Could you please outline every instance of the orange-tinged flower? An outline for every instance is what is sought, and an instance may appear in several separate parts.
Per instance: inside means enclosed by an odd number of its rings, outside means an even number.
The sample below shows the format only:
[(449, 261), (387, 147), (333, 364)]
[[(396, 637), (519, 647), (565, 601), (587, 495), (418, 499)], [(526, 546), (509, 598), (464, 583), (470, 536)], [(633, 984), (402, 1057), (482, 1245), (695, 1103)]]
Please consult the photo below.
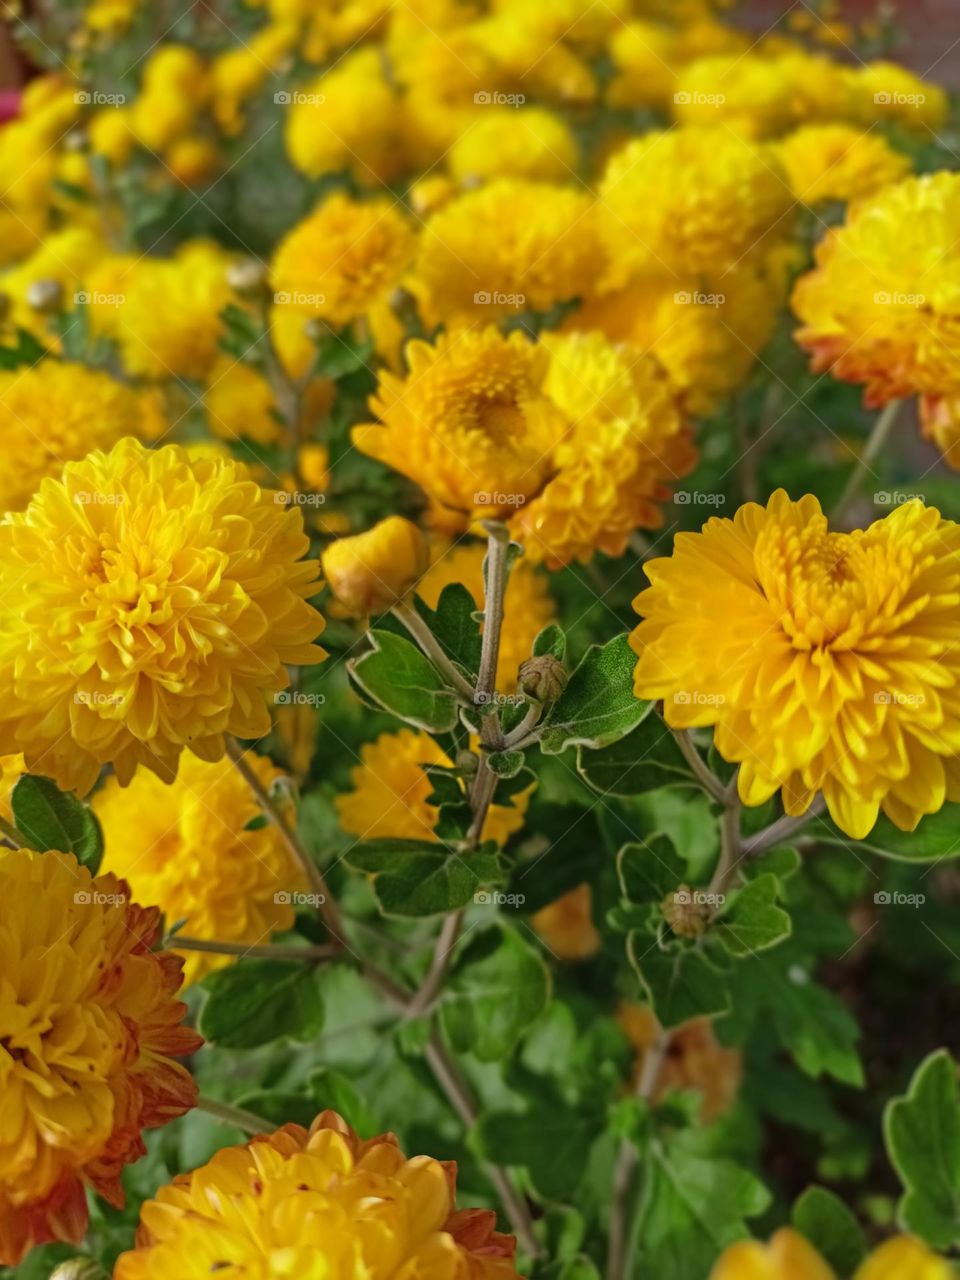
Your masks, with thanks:
[(700, 532), (679, 534), (672, 555), (646, 565), (650, 585), (633, 603), (643, 620), (630, 636), (638, 658), (633, 686), (638, 697), (664, 699), (664, 717), (673, 728), (715, 725), (715, 745), (725, 760), (740, 763), (738, 786), (743, 803), (758, 806), (781, 788), (785, 811), (802, 815), (821, 790), (833, 820), (849, 835), (860, 840), (871, 830), (881, 809), (900, 829), (913, 830), (921, 817), (960, 797), (960, 609), (960, 527), (914, 499), (862, 531), (831, 533), (814, 496), (794, 502), (781, 490), (763, 507), (748, 503), (731, 519), (711, 518)]
[(221, 1149), (203, 1168), (179, 1176), (143, 1206), (136, 1250), (120, 1255), (114, 1280), (202, 1280), (225, 1266), (233, 1275), (289, 1275), (311, 1280), (344, 1280), (362, 1276), (367, 1280), (515, 1280), (515, 1238), (497, 1233), (493, 1211), (455, 1209), (456, 1166), (423, 1156), (407, 1159), (390, 1133), (363, 1142), (335, 1112), (323, 1112), (308, 1130), (291, 1124), (242, 1146)]
[[(695, 1091), (701, 1095), (700, 1116), (703, 1123), (708, 1123), (729, 1109), (737, 1097), (742, 1080), (742, 1056), (739, 1050), (726, 1048), (718, 1042), (710, 1019), (696, 1018), (671, 1033), (668, 1050), (659, 1074), (655, 1100), (659, 1101), (672, 1090)], [(660, 1036), (661, 1030), (654, 1014), (648, 1007), (625, 1001), (617, 1009), (617, 1020), (636, 1053), (633, 1072), (635, 1083), (641, 1077), (646, 1057)]]
[(422, 532), (410, 520), (392, 515), (364, 533), (334, 540), (324, 551), (321, 562), (323, 573), (337, 601), (345, 611), (357, 618), (384, 612), (405, 598), (425, 571), (429, 562), (428, 548)]
[(532, 915), (530, 924), (553, 954), (563, 960), (577, 961), (590, 958), (600, 950), (603, 941), (592, 920), (592, 891), (589, 884), (583, 883)]
[(193, 457), (176, 445), (150, 451), (128, 437), (111, 450), (65, 466), (62, 481), (46, 480), (23, 514), (9, 514), (0, 526), (0, 683), (4, 689), (0, 723), (8, 747), (23, 752), (29, 767), (83, 793), (91, 788), (103, 764), (111, 763), (122, 785), (128, 783), (140, 763), (172, 781), (183, 748), (211, 761), (225, 754), (224, 734), (258, 738), (271, 730), (267, 699), (290, 683), (285, 664), (318, 662), (324, 651), (312, 643), (324, 624), (307, 600), (316, 590), (317, 564), (301, 560), (309, 548), (300, 513), (254, 483), (244, 465), (212, 455)]
[[(137, 896), (157, 905), (169, 923), (184, 920), (184, 934), (201, 939), (252, 945), (268, 941), (270, 933), (293, 928), (296, 912), (293, 895), (306, 889), (301, 874), (272, 823), (247, 830), (247, 823), (263, 815), (246, 782), (228, 758), (211, 764), (184, 753), (174, 782), (168, 785), (149, 771), (140, 770), (127, 789), (111, 776), (93, 798), (93, 808), (101, 822), (105, 838), (104, 869), (128, 880)], [(213, 970), (231, 962), (228, 956), (184, 951), (184, 984), (191, 984)], [(268, 790), (283, 775), (266, 758), (249, 753), (246, 760)]]
[(2, 937), (3, 981), (0, 985), (0, 1079), (5, 1121), (0, 1136), (0, 1264), (15, 1266), (32, 1246), (54, 1240), (81, 1241), (88, 1221), (84, 1187), (91, 1187), (119, 1208), (125, 1200), (119, 1177), (125, 1165), (145, 1153), (141, 1133), (187, 1112), (196, 1102), (196, 1088), (187, 1070), (171, 1059), (196, 1051), (202, 1041), (182, 1024), (185, 1007), (174, 998), (180, 984), (180, 961), (169, 953), (152, 950), (159, 933), (159, 911), (132, 903), (126, 883), (109, 874), (93, 877), (71, 854), (0, 849), (0, 897), (18, 907), (6, 913)]

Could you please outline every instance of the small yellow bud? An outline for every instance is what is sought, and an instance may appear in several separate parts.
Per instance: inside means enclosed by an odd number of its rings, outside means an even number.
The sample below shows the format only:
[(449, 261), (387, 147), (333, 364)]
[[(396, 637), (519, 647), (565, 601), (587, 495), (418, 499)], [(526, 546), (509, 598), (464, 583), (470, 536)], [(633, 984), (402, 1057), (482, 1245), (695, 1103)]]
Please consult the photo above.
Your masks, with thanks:
[(345, 611), (353, 616), (362, 617), (384, 612), (404, 598), (427, 569), (429, 562), (427, 545), (419, 528), (404, 518), (395, 516), (382, 521), (365, 533), (340, 539), (331, 544), (322, 555), (322, 568), (331, 590)]
[(569, 678), (562, 663), (550, 654), (529, 658), (520, 665), (518, 676), (518, 682), (521, 692), (535, 701), (544, 703), (555, 701), (563, 692)]

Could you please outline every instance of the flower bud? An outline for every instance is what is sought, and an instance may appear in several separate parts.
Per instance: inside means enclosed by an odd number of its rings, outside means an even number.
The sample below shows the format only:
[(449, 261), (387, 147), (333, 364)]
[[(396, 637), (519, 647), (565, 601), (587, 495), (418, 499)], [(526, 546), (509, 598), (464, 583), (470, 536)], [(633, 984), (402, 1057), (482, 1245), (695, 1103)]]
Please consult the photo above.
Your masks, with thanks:
[(428, 549), (423, 535), (417, 526), (402, 517), (394, 516), (382, 521), (365, 533), (339, 539), (331, 544), (322, 555), (323, 572), (334, 595), (345, 611), (353, 616), (361, 617), (386, 611), (408, 594), (429, 565)]
[(107, 1280), (107, 1274), (97, 1261), (91, 1258), (78, 1256), (60, 1263), (50, 1274), (50, 1280)]
[(477, 772), (479, 765), (479, 758), (472, 750), (464, 749), (458, 752), (455, 758), (455, 764), (462, 774), (470, 776)]
[(228, 266), (226, 276), (229, 287), (242, 297), (251, 298), (265, 292), (268, 282), (267, 268), (255, 258), (243, 258), (233, 262)]
[(63, 309), (64, 291), (59, 281), (49, 278), (45, 278), (31, 282), (26, 291), (26, 300), (29, 306), (37, 311), (45, 313), (56, 313)]
[(543, 703), (554, 702), (563, 692), (569, 678), (562, 663), (550, 654), (529, 658), (521, 664), (518, 674), (518, 684), (522, 693), (533, 700)]
[(661, 913), (673, 932), (680, 937), (697, 938), (706, 931), (712, 913), (710, 908), (690, 886), (682, 884), (664, 899), (661, 905)]

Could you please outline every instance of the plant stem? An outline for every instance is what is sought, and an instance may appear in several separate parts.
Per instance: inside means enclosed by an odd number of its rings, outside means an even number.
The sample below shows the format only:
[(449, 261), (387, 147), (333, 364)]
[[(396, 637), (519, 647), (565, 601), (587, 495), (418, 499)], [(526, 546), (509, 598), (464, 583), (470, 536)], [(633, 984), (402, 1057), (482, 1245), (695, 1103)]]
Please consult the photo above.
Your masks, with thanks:
[(498, 778), (490, 766), (486, 756), (482, 754), (477, 772), (470, 793), (470, 801), (473, 812), (471, 823), (465, 837), (465, 846), (468, 851), (475, 849), (481, 840), (484, 826), (496, 789)]
[(484, 621), (480, 665), (476, 691), (476, 703), (481, 704), (487, 703), (494, 693), (499, 655), (506, 585), (509, 536), (505, 527), (497, 522), (484, 522), (488, 535), (485, 582)]
[(822, 814), (826, 807), (822, 794), (815, 797), (809, 808), (804, 814), (794, 817), (783, 815), (773, 823), (759, 832), (743, 841), (742, 850), (744, 856), (754, 857), (781, 843), (787, 841), (814, 819)]
[(6, 820), (0, 817), (0, 835), (16, 849), (24, 848), (21, 836), (16, 827)]
[(170, 949), (245, 957), (316, 962), (329, 959), (338, 954), (338, 948), (331, 946), (304, 946), (273, 944), (257, 945), (195, 938), (175, 933), (164, 940), (164, 947)]
[(461, 910), (450, 913), (446, 916), (436, 943), (432, 961), (426, 977), (407, 1005), (404, 1018), (413, 1019), (429, 1012), (441, 990), (451, 963), (454, 951), (463, 923), (464, 912)]
[[(627, 1280), (629, 1260), (626, 1247), (627, 1235), (628, 1199), (639, 1161), (637, 1146), (628, 1138), (624, 1138), (621, 1144), (614, 1175), (612, 1204), (609, 1231), (607, 1280)], [(661, 1031), (654, 1043), (647, 1051), (634, 1095), (649, 1103), (654, 1096), (670, 1041), (670, 1035)]]
[(891, 400), (876, 419), (865, 447), (854, 465), (842, 495), (831, 516), (832, 522), (840, 522), (847, 513), (847, 509), (859, 494), (860, 488), (867, 473), (871, 471), (872, 465), (885, 446), (895, 424), (903, 401), (899, 400)]
[(345, 945), (343, 922), (338, 908), (329, 891), (323, 874), (301, 842), (295, 831), (291, 828), (266, 787), (247, 761), (244, 751), (236, 741), (228, 737), (226, 741), (226, 749), (228, 755), (250, 788), (267, 818), (278, 830), (288, 851), (301, 868), (307, 881), (318, 900), (318, 911), (327, 929), (340, 949)]
[(197, 1102), (197, 1109), (213, 1117), (253, 1135), (272, 1132), (275, 1126), (246, 1110), (201, 1095)]
[(672, 730), (677, 744), (698, 782), (713, 799), (724, 805), (728, 803), (728, 789), (723, 783), (709, 768), (699, 753), (690, 730)]
[(415, 610), (405, 602), (401, 601), (394, 605), (391, 610), (413, 637), (423, 652), (466, 704), (473, 705), (474, 697), (474, 689), (453, 664), (425, 622)]
[(708, 894), (724, 895), (743, 857), (740, 829), (741, 808), (738, 796), (728, 794), (726, 805), (720, 819), (721, 841), (720, 857), (708, 890)]
[(503, 743), (503, 750), (518, 749), (528, 745), (532, 731), (538, 723), (543, 712), (543, 703), (531, 702), (522, 721), (509, 733), (505, 737)]

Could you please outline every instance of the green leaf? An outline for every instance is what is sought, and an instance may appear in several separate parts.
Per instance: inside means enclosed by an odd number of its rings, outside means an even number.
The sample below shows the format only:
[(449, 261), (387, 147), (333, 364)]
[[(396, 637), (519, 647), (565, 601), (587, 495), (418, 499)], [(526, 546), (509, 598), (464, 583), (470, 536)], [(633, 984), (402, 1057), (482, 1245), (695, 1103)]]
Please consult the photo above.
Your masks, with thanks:
[(899, 1204), (898, 1217), (903, 1228), (916, 1234), (938, 1249), (948, 1249), (960, 1241), (960, 1099), (958, 1095), (957, 1066), (947, 1050), (940, 1050), (927, 1058), (915, 1073), (906, 1096), (893, 1100), (888, 1106), (884, 1120), (885, 1137), (889, 1156), (905, 1188), (905, 1193)]
[(866, 1242), (864, 1233), (854, 1214), (835, 1194), (821, 1187), (812, 1186), (801, 1195), (793, 1207), (792, 1224), (822, 1255), (840, 1277), (851, 1276), (865, 1256)]
[(592, 789), (608, 796), (631, 797), (653, 790), (673, 786), (697, 789), (699, 785), (694, 778), (671, 732), (657, 715), (649, 715), (631, 732), (612, 745), (596, 751), (579, 748), (577, 770)]
[(496, 1062), (509, 1056), (522, 1035), (545, 1008), (549, 994), (549, 976), (542, 959), (511, 929), (490, 930), (473, 941), (461, 955), (441, 997), (440, 1006), (441, 1024), (453, 1048), (459, 1053), (470, 1052), (483, 1062)]
[(447, 656), (460, 667), (469, 681), (475, 683), (480, 664), (481, 642), (480, 628), (476, 618), (477, 604), (467, 588), (462, 583), (449, 583), (442, 589), (435, 612), (419, 597), (415, 598), (416, 607)]
[(487, 757), (490, 768), (497, 777), (503, 779), (510, 779), (516, 777), (524, 767), (525, 757), (523, 751), (507, 750), (509, 751), (491, 752)]
[(561, 627), (556, 623), (550, 623), (540, 631), (533, 643), (532, 650), (532, 656), (552, 656), (562, 663), (566, 654), (566, 637)]
[(99, 821), (91, 810), (71, 792), (62, 792), (50, 778), (24, 775), (15, 783), (11, 802), (13, 822), (29, 847), (38, 851), (57, 850), (71, 853), (94, 875), (98, 873), (103, 853), (103, 837)]
[(704, 1280), (721, 1252), (749, 1234), (744, 1220), (765, 1212), (771, 1197), (759, 1181), (750, 1173), (726, 1159), (700, 1157), (686, 1152), (677, 1141), (668, 1146), (657, 1140), (651, 1144), (646, 1164), (646, 1184), (639, 1233), (638, 1274), (681, 1280)]
[(264, 1089), (247, 1093), (236, 1099), (236, 1105), (279, 1127), (289, 1123), (298, 1124), (309, 1129), (320, 1108), (309, 1098), (302, 1095), (275, 1090)]
[(602, 1130), (602, 1119), (583, 1106), (568, 1107), (558, 1100), (550, 1098), (534, 1101), (526, 1112), (494, 1112), (481, 1116), (474, 1132), (474, 1139), (480, 1153), (492, 1162), (512, 1167), (526, 1168), (536, 1189), (545, 1200), (553, 1201), (572, 1196), (583, 1177), (593, 1142)]
[(580, 1254), (574, 1257), (555, 1261), (537, 1270), (534, 1274), (534, 1280), (601, 1280), (600, 1274), (595, 1265), (586, 1255)]
[(648, 841), (627, 843), (618, 851), (617, 868), (623, 897), (633, 903), (661, 903), (666, 896), (677, 889), (686, 879), (686, 865), (666, 836), (659, 834), (650, 837)]
[(843, 833), (829, 817), (821, 816), (804, 828), (802, 834), (824, 843), (861, 853), (868, 853), (899, 861), (921, 863), (931, 863), (960, 857), (960, 803), (947, 803), (938, 812), (922, 818), (915, 830), (911, 832), (899, 830), (886, 816), (881, 815), (871, 831), (863, 840), (857, 841)]
[(722, 1015), (730, 1008), (727, 976), (711, 962), (701, 950), (693, 947), (674, 947), (661, 951), (656, 941), (635, 931), (628, 937), (628, 955), (649, 1001), (662, 1026), (667, 1029), (678, 1026), (692, 1018)]
[(199, 1029), (205, 1040), (224, 1048), (247, 1049), (285, 1038), (305, 1043), (317, 1036), (323, 1027), (323, 1003), (318, 969), (302, 963), (262, 959), (242, 961), (209, 975), (204, 982), (208, 997), (200, 1012)]
[(316, 344), (317, 350), (313, 371), (314, 376), (325, 377), (335, 381), (342, 379), (368, 367), (373, 359), (373, 343), (368, 337), (358, 341), (346, 330), (339, 333), (331, 329), (328, 333), (322, 335)]
[(13, 370), (25, 365), (32, 366), (49, 354), (47, 348), (41, 345), (30, 332), (21, 328), (17, 328), (17, 342), (13, 345), (0, 345), (0, 370)]
[(256, 364), (260, 362), (259, 347), (263, 334), (261, 325), (251, 313), (230, 302), (220, 313), (223, 330), (219, 342), (223, 350), (232, 355), (238, 360), (243, 360), (247, 363)]
[(499, 883), (502, 879), (502, 872), (495, 848), (491, 844), (465, 854), (441, 843), (411, 840), (379, 840), (354, 845), (345, 858), (353, 868), (373, 876), (373, 888), (382, 909), (387, 915), (424, 916), (445, 913), (467, 906), (483, 886)]
[(591, 646), (571, 677), (564, 692), (554, 705), (548, 724), (541, 738), (541, 749), (548, 754), (558, 754), (574, 744), (598, 750), (621, 738), (642, 721), (652, 708), (652, 703), (638, 700), (633, 693), (633, 670), (637, 662), (625, 633), (601, 646)]
[(372, 1136), (378, 1129), (377, 1122), (371, 1111), (350, 1079), (340, 1072), (326, 1068), (322, 1068), (310, 1075), (311, 1103), (315, 1114), (325, 1110), (333, 1110), (343, 1117), (362, 1137)]
[(729, 896), (720, 916), (711, 929), (711, 936), (715, 935), (731, 955), (743, 956), (758, 952), (778, 944), (791, 935), (792, 925), (790, 915), (776, 904), (780, 891), (780, 883), (773, 873), (765, 873), (749, 881), (745, 886)]
[(404, 638), (384, 630), (374, 630), (369, 633), (374, 645), (373, 649), (346, 664), (352, 676), (372, 700), (401, 719), (431, 733), (445, 733), (453, 729), (457, 722), (457, 695), (446, 687), (440, 674), (416, 646)]

